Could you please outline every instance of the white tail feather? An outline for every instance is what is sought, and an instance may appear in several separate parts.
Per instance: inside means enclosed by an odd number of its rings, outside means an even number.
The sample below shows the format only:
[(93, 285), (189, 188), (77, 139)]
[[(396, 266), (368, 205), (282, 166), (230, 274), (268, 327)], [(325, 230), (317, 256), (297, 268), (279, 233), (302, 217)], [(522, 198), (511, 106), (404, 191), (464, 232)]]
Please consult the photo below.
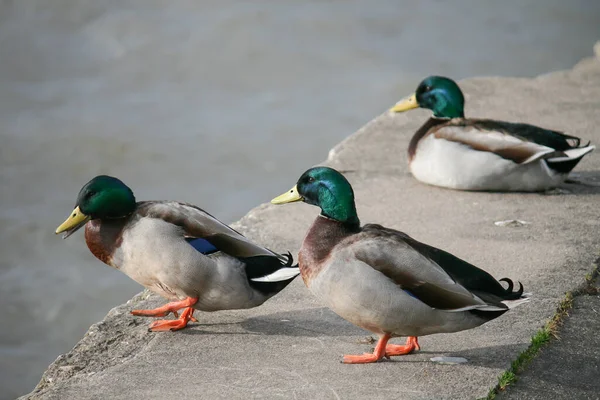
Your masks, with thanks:
[(530, 293), (523, 293), (521, 297), (521, 298), (513, 300), (506, 300), (501, 302), (506, 305), (507, 305), (509, 309), (515, 308), (516, 307), (527, 302), (529, 302), (530, 298), (533, 295)]
[(594, 145), (584, 147), (566, 150), (564, 152), (567, 156), (560, 157), (556, 157), (548, 158), (548, 161), (556, 163), (557, 162), (564, 162), (583, 157), (585, 155), (595, 149)]
[(259, 282), (275, 282), (287, 280), (296, 276), (300, 274), (299, 268), (295, 267), (285, 267), (276, 271), (271, 274), (261, 277), (251, 279), (252, 281)]
[[(458, 309), (446, 310), (444, 311), (451, 312), (459, 312), (472, 310), (487, 311), (503, 311), (507, 309), (492, 305), (488, 304), (486, 305), (476, 305), (463, 307)], [(509, 310), (520, 305), (529, 301), (532, 294), (530, 293), (523, 293), (519, 299), (511, 300), (505, 300), (501, 302), (507, 306)]]
[(507, 309), (501, 307), (490, 305), (471, 305), (473, 306), (468, 306), (456, 309), (452, 309), (446, 310), (443, 311), (450, 312), (460, 312), (472, 310), (489, 311), (503, 311)]
[(545, 155), (555, 153), (555, 150), (550, 148), (545, 147), (541, 147), (541, 150), (532, 155), (522, 162), (522, 164), (527, 164), (540, 159), (544, 157)]

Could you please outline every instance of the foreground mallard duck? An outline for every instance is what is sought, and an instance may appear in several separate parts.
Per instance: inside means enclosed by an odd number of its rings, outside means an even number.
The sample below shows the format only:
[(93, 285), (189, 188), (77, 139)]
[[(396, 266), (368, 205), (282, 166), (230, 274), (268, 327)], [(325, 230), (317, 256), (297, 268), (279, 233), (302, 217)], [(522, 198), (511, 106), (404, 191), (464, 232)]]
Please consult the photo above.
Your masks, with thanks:
[[(196, 321), (193, 316), (194, 310), (210, 311), (251, 308), (260, 305), (287, 286), (299, 273), (298, 267), (291, 267), (292, 257), (277, 254), (252, 242), (198, 207), (189, 204), (172, 201), (150, 201), (136, 202), (133, 192), (119, 179), (108, 176), (97, 176), (85, 185), (79, 193), (75, 208), (67, 220), (56, 229), (56, 233), (66, 232), (65, 239), (85, 224), (85, 238), (88, 248), (100, 261), (121, 271), (140, 284), (172, 302), (153, 310), (133, 310), (132, 315), (162, 317), (172, 312), (177, 318), (179, 310), (185, 309), (177, 320), (159, 320), (152, 323), (149, 328), (154, 331), (176, 330), (184, 328), (190, 320)], [(266, 277), (267, 282), (253, 282), (251, 278)]]
[[(272, 200), (274, 204), (302, 201), (320, 207), (321, 211), (306, 235), (299, 253), (299, 264), (301, 275), (306, 285), (318, 298), (339, 315), (354, 324), (377, 334), (380, 338), (373, 354), (343, 356), (345, 363), (373, 363), (385, 356), (403, 355), (419, 349), (418, 336), (471, 329), (500, 316), (511, 308), (526, 301), (521, 283), (518, 291), (513, 292), (513, 282), (506, 278), (500, 280), (508, 284), (507, 290), (488, 273), (446, 252), (419, 242), (399, 231), (372, 224), (361, 226), (355, 208), (353, 189), (345, 177), (335, 170), (327, 167), (314, 167), (305, 172), (291, 190)], [(405, 345), (386, 344), (394, 336), (409, 336)]]
[(408, 159), (410, 171), (416, 179), (428, 184), (455, 189), (481, 191), (543, 191), (557, 186), (565, 181), (569, 173), (585, 155), (593, 151), (595, 146), (581, 145), (581, 139), (558, 132), (526, 124), (464, 117), (464, 96), (458, 85), (450, 78), (431, 76), (422, 81), (413, 95), (395, 105), (390, 111), (397, 113), (420, 107), (432, 110), (434, 115), (413, 135), (408, 148)]

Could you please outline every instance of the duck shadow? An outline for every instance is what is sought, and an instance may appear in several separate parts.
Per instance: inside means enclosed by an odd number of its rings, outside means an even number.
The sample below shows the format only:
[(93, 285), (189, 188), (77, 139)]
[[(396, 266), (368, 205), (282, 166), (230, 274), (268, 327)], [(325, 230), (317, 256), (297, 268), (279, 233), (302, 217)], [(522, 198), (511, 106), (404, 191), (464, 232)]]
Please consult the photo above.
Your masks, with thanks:
[[(343, 319), (326, 307), (286, 312), (282, 312), (250, 318), (241, 322), (241, 326), (250, 334), (271, 335), (282, 335), (296, 337), (315, 337), (330, 336), (341, 337), (353, 337), (357, 339), (352, 341), (365, 345), (365, 351), (372, 351), (374, 347), (377, 336), (351, 324)], [(404, 357), (393, 357), (385, 362), (432, 363), (429, 358), (438, 357), (461, 357), (468, 360), (467, 365), (471, 365), (502, 369), (506, 369), (510, 364), (510, 360), (514, 360), (518, 354), (525, 350), (530, 343), (516, 343), (464, 349), (457, 351), (452, 351), (450, 342), (446, 347), (442, 345), (439, 351), (431, 351), (426, 348), (414, 354), (420, 358), (410, 356)], [(444, 336), (432, 335), (443, 342)], [(369, 337), (373, 337), (373, 342), (366, 341)], [(434, 364), (452, 367), (453, 365)], [(398, 342), (403, 342), (404, 338)]]
[(583, 194), (600, 195), (600, 171), (581, 171), (571, 173), (565, 183), (556, 189), (545, 192), (546, 195), (567, 194)]
[(495, 193), (499, 194), (508, 193), (518, 193), (524, 195), (529, 195), (533, 196), (540, 195), (548, 196), (567, 195), (600, 195), (600, 171), (582, 171), (569, 174), (569, 177), (561, 184), (555, 188), (540, 192), (533, 192), (517, 191), (513, 192), (495, 191), (489, 191), (489, 193)]
[[(280, 312), (249, 318), (239, 322), (199, 324), (182, 331), (181, 334), (188, 335), (248, 335), (252, 336), (273, 335), (314, 338), (326, 336), (338, 337), (355, 337), (357, 341), (365, 346), (365, 351), (372, 351), (377, 338), (369, 332), (357, 327), (346, 321), (325, 307), (300, 310)], [(382, 362), (399, 362), (421, 364), (433, 364), (444, 368), (459, 367), (464, 364), (454, 365), (446, 365), (429, 361), (434, 357), (461, 357), (467, 359), (466, 366), (476, 366), (499, 369), (506, 369), (519, 353), (525, 350), (530, 343), (516, 343), (472, 348), (452, 351), (449, 345), (436, 346), (441, 350), (435, 351), (424, 349), (417, 352), (412, 355), (391, 358)], [(230, 331), (224, 330), (215, 331), (202, 328), (235, 326), (244, 330), (234, 329)], [(366, 341), (370, 336), (374, 339), (373, 343)], [(443, 335), (438, 340), (443, 341)]]
[[(389, 359), (383, 359), (379, 362), (385, 362), (415, 364), (429, 365), (436, 366), (440, 368), (459, 368), (462, 366), (481, 367), (504, 370), (508, 368), (513, 360), (526, 348), (525, 344), (514, 343), (516, 344), (499, 345), (460, 350), (461, 351), (436, 351), (420, 350), (405, 356), (392, 357)], [(438, 357), (458, 357), (466, 359), (467, 363), (447, 364), (430, 360)], [(368, 352), (374, 351), (372, 346), (364, 351)]]
[[(369, 332), (353, 325), (343, 319), (326, 307), (286, 312), (280, 312), (246, 319), (239, 324), (250, 334), (267, 335), (282, 335), (296, 337), (313, 337), (332, 336), (355, 337), (357, 341), (365, 346), (365, 351), (373, 351), (377, 337)], [(450, 342), (437, 351), (433, 351), (425, 349), (419, 351), (413, 356), (394, 357), (383, 362), (401, 362), (439, 365), (441, 367), (456, 367), (461, 365), (446, 365), (433, 362), (429, 360), (434, 357), (461, 357), (467, 359), (466, 366), (478, 366), (497, 369), (505, 369), (510, 366), (510, 362), (526, 349), (529, 342), (500, 345), (495, 345), (452, 351)], [(369, 337), (373, 337), (373, 343), (366, 341)], [(443, 341), (443, 336), (433, 335)]]
[(268, 335), (280, 335), (298, 337), (341, 336), (365, 336), (369, 334), (362, 329), (355, 326), (343, 319), (326, 307), (275, 313), (247, 319), (241, 323), (241, 326), (250, 333)]
[[(189, 335), (275, 335), (297, 337), (342, 336), (368, 336), (369, 333), (349, 323), (325, 307), (281, 312), (249, 318), (239, 322), (205, 323), (190, 325), (188, 329), (181, 330), (181, 334)], [(225, 330), (213, 330), (209, 328), (227, 327), (232, 326), (237, 327), (229, 331)]]
[(238, 322), (208, 323), (203, 323), (201, 322), (196, 324), (190, 325), (189, 324), (187, 328), (177, 332), (178, 334), (183, 335), (241, 335), (239, 334), (251, 335), (251, 332), (240, 332), (235, 330), (227, 331), (225, 327), (224, 330), (218, 330), (220, 331), (205, 329), (212, 327), (218, 328), (222, 327), (233, 326), (237, 327), (241, 324)]

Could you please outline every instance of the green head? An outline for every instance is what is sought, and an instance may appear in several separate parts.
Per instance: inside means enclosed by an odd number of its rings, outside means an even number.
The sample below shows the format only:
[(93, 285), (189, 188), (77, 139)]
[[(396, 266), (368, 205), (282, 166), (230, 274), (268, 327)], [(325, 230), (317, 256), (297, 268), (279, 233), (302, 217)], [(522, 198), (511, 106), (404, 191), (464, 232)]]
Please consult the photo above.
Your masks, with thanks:
[(91, 219), (112, 219), (125, 217), (133, 212), (136, 206), (136, 201), (133, 193), (130, 188), (117, 178), (101, 175), (94, 178), (82, 187), (78, 195), (75, 208), (67, 220), (57, 228), (56, 233), (67, 232), (64, 237), (65, 238), (69, 236)]
[(419, 85), (415, 93), (407, 99), (401, 101), (394, 106), (391, 111), (396, 113), (405, 111), (419, 107), (432, 110), (434, 117), (441, 118), (464, 118), (464, 97), (462, 92), (458, 85), (451, 79), (439, 76), (430, 76), (422, 81)]
[(270, 201), (275, 204), (282, 204), (301, 200), (309, 204), (317, 206), (321, 209), (321, 214), (329, 218), (345, 223), (354, 224), (359, 225), (359, 220), (356, 212), (353, 189), (350, 184), (344, 176), (334, 169), (327, 167), (315, 167), (304, 172), (297, 182), (296, 186), (289, 191)]

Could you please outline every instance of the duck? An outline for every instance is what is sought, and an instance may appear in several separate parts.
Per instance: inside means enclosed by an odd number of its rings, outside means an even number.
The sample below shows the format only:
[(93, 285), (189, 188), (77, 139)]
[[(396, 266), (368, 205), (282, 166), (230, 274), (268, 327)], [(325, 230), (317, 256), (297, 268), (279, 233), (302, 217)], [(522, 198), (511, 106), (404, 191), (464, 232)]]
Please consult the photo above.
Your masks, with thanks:
[[(298, 255), (300, 274), (306, 286), (319, 300), (341, 317), (357, 326), (374, 333), (379, 337), (373, 353), (358, 355), (345, 355), (342, 362), (349, 364), (374, 363), (386, 357), (405, 355), (421, 348), (417, 337), (439, 333), (449, 333), (472, 329), (501, 316), (509, 310), (528, 301), (531, 294), (524, 294), (522, 283), (515, 291), (513, 281), (507, 278), (497, 280), (485, 271), (447, 252), (420, 242), (402, 232), (376, 224), (361, 225), (357, 214), (352, 186), (340, 172), (328, 167), (318, 166), (310, 169), (302, 174), (293, 188), (272, 200), (273, 205), (300, 201), (319, 207), (321, 211), (307, 232)], [(408, 337), (404, 345), (387, 344), (392, 337)]]
[[(193, 315), (195, 310), (211, 312), (220, 310), (245, 309), (259, 306), (285, 288), (299, 273), (298, 266), (292, 266), (293, 259), (290, 253), (284, 255), (276, 253), (249, 240), (238, 232), (195, 205), (174, 201), (136, 201), (133, 191), (119, 179), (111, 176), (101, 175), (93, 178), (80, 189), (74, 209), (67, 219), (55, 230), (56, 234), (63, 233), (64, 240), (85, 225), (85, 241), (90, 252), (100, 261), (122, 272), (149, 290), (167, 299), (168, 303), (155, 309), (130, 311), (134, 316), (164, 317), (171, 313), (175, 316), (174, 320), (156, 320), (148, 326), (150, 331), (173, 331), (185, 328), (190, 321), (197, 322)], [(254, 282), (251, 278), (268, 277), (266, 282)]]
[(596, 148), (589, 143), (583, 144), (580, 138), (529, 124), (508, 122), (488, 119), (465, 118), (464, 111), (465, 98), (458, 84), (450, 78), (439, 76), (429, 76), (420, 83), (415, 93), (394, 105), (389, 111), (394, 114), (421, 107), (430, 110), (434, 113), (416, 132), (410, 140), (408, 148), (408, 163), (411, 173), (417, 180), (430, 185), (467, 191), (526, 192), (540, 192), (555, 188), (567, 180), (570, 172), (585, 156)]

